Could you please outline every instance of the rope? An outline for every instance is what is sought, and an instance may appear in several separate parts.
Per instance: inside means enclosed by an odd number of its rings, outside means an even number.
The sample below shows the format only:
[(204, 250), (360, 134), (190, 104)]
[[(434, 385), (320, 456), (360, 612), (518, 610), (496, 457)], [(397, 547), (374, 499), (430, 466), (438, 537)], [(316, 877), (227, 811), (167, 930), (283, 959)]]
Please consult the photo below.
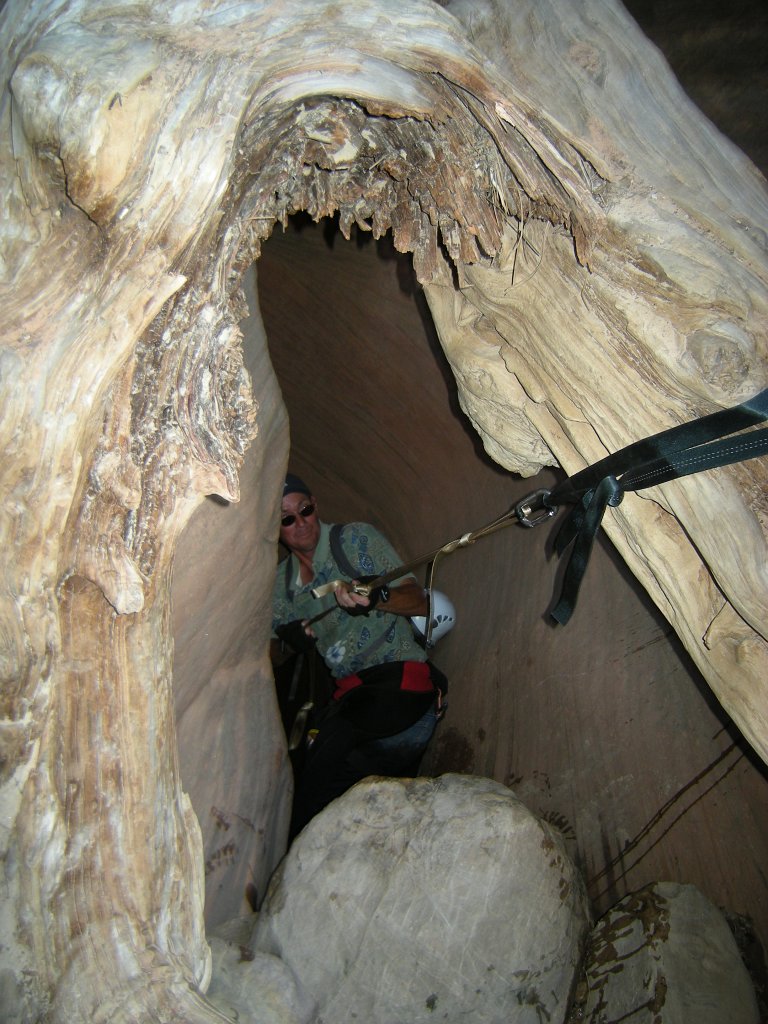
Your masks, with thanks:
[[(748, 460), (768, 454), (768, 429), (754, 430), (736, 437), (731, 436), (768, 419), (768, 387), (746, 402), (671, 428), (634, 443), (584, 469), (556, 485), (552, 490), (537, 490), (528, 495), (507, 511), (479, 529), (467, 532), (432, 551), (401, 565), (365, 584), (355, 584), (354, 591), (367, 597), (373, 589), (386, 584), (422, 565), (430, 563), (427, 588), (431, 593), (436, 564), (443, 557), (515, 522), (531, 527), (536, 526), (557, 513), (563, 504), (575, 505), (559, 529), (554, 548), (560, 557), (572, 546), (559, 600), (551, 614), (555, 621), (565, 625), (572, 615), (594, 542), (607, 507), (618, 507), (627, 491), (635, 491), (706, 470)], [(325, 596), (345, 581), (333, 580), (311, 591), (315, 599)], [(431, 631), (431, 606), (427, 627), (427, 642)], [(326, 611), (310, 621), (317, 621)]]
[[(435, 561), (443, 555), (452, 553), (461, 547), (469, 546), (477, 540), (511, 524), (518, 522), (516, 506), (512, 508), (481, 528), (466, 533), (434, 550), (405, 563), (365, 584), (358, 584), (353, 588), (356, 593), (368, 596), (373, 589), (388, 583), (425, 564)], [(333, 580), (311, 590), (313, 597), (320, 598), (332, 592), (344, 580)]]

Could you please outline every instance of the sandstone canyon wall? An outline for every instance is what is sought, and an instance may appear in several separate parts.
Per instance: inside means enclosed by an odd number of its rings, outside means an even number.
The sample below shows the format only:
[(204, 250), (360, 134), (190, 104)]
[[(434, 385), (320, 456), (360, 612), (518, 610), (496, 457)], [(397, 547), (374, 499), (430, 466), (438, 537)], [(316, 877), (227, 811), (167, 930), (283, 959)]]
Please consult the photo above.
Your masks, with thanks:
[[(547, 614), (557, 573), (549, 553), (551, 529), (526, 530), (517, 525), (486, 538), (439, 561), (435, 584), (449, 594), (457, 609), (457, 626), (434, 650), (434, 659), (450, 678), (449, 711), (422, 768), (427, 773), (459, 771), (488, 776), (511, 786), (532, 809), (563, 829), (572, 855), (582, 867), (595, 907), (603, 910), (622, 894), (656, 878), (685, 879), (700, 886), (714, 902), (753, 918), (762, 935), (768, 924), (768, 907), (762, 875), (768, 840), (761, 822), (768, 799), (766, 772), (717, 703), (671, 629), (629, 575), (610, 545), (597, 546), (575, 614), (566, 628), (554, 628)], [(492, 519), (529, 490), (532, 482), (503, 472), (478, 449), (475, 433), (456, 405), (445, 361), (430, 327), (407, 258), (363, 235), (350, 242), (318, 225), (298, 224), (270, 239), (257, 266), (260, 302), (273, 362), (290, 415), (293, 463), (312, 484), (328, 519), (373, 518), (394, 538), (404, 558), (413, 557)], [(332, 412), (318, 414), (318, 402), (333, 393)], [(544, 473), (535, 482), (546, 483), (555, 475)]]
[[(240, 4), (7, 2), (0, 13), (4, 40), (1, 127), (3, 318), (3, 808), (5, 985), (24, 1020), (216, 1020), (203, 996), (211, 965), (204, 933), (204, 887), (239, 904), (247, 878), (259, 890), (281, 850), (290, 783), (266, 658), (266, 601), (275, 559), (275, 503), (289, 448), (285, 417), (264, 348), (241, 345), (241, 320), (257, 311), (246, 274), (275, 223), (304, 208), (316, 219), (339, 210), (341, 228), (392, 232), (396, 248), (412, 255), (466, 412), (498, 465), (528, 476), (557, 463), (570, 472), (640, 436), (748, 397), (765, 384), (766, 184), (744, 157), (698, 113), (620, 6), (612, 4), (405, 3), (298, 4), (288, 0)], [(766, 758), (765, 584), (765, 465), (750, 463), (628, 499), (605, 522), (618, 551), (676, 631), (718, 700), (762, 757)], [(214, 556), (221, 531), (242, 549), (241, 594), (218, 594)], [(381, 480), (359, 482), (340, 459), (324, 478), (374, 508)], [(408, 523), (394, 508), (389, 524), (402, 548), (453, 522), (450, 517)], [(491, 757), (461, 767), (515, 777), (501, 728)], [(173, 574), (191, 609), (176, 621), (178, 679), (174, 695), (171, 587)], [(422, 462), (403, 460), (398, 446), (391, 483), (420, 488)], [(446, 650), (460, 679), (474, 654), (485, 672), (495, 649), (483, 635), (482, 653)], [(226, 606), (237, 597), (249, 607), (251, 634), (235, 629)], [(487, 482), (488, 505), (508, 495), (505, 476)], [(509, 604), (510, 581), (489, 573), (500, 604)], [(519, 756), (530, 789), (537, 773), (521, 742)], [(644, 640), (664, 632), (647, 609)], [(700, 717), (694, 747), (711, 760)], [(489, 718), (486, 690), (476, 729)], [(255, 764), (243, 758), (251, 737)]]

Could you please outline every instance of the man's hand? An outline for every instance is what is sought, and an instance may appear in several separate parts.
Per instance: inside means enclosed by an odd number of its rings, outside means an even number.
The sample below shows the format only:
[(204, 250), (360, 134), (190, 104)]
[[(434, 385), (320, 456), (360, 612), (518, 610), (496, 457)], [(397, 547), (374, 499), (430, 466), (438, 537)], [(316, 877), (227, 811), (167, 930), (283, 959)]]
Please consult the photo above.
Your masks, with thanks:
[(389, 598), (389, 588), (385, 585), (374, 588), (367, 596), (355, 593), (352, 588), (356, 583), (367, 584), (379, 577), (373, 575), (363, 576), (349, 584), (336, 587), (335, 594), (337, 602), (342, 609), (352, 616), (367, 615), (380, 604), (385, 603)]
[(279, 639), (298, 653), (303, 653), (310, 650), (316, 642), (315, 636), (305, 626), (305, 620), (294, 620), (286, 624), (278, 627), (274, 630)]

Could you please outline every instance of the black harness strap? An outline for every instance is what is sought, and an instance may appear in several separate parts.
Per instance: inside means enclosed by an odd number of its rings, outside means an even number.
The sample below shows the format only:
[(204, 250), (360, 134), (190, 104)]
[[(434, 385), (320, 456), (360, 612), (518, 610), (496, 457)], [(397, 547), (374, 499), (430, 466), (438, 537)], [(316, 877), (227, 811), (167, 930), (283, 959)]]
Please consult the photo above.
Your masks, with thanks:
[[(343, 573), (351, 579), (355, 578), (360, 573), (352, 565), (344, 550), (342, 540), (343, 536), (344, 524), (334, 524), (330, 527), (329, 536), (329, 542), (332, 554), (337, 564)], [(288, 598), (292, 601), (294, 593), (292, 567), (292, 559), (290, 555), (285, 561), (285, 586)]]
[[(557, 622), (564, 624), (571, 618), (595, 537), (606, 508), (620, 504), (625, 492), (639, 490), (699, 472), (762, 456), (768, 453), (768, 429), (752, 430), (745, 434), (738, 433), (768, 419), (768, 388), (744, 403), (669, 429), (634, 443), (564, 480), (551, 490), (535, 492), (516, 506), (518, 518), (525, 525), (536, 525), (557, 512), (562, 504), (571, 504), (575, 506), (563, 523), (556, 537), (555, 550), (560, 557), (572, 543), (573, 547), (564, 578), (560, 598), (551, 614)], [(533, 512), (545, 513), (534, 518)]]
[(344, 524), (334, 524), (330, 527), (329, 536), (329, 541), (332, 554), (339, 568), (343, 574), (351, 579), (355, 579), (359, 574), (359, 569), (353, 567), (343, 547), (343, 536)]

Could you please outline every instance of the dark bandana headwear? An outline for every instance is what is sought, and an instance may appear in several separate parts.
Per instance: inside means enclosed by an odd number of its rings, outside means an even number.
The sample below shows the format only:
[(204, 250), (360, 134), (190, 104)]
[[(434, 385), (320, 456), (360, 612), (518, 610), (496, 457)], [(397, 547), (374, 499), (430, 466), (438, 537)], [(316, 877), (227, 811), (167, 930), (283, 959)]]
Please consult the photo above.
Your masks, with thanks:
[(291, 493), (301, 493), (311, 498), (311, 491), (300, 477), (289, 472), (286, 476), (283, 493), (283, 497)]

